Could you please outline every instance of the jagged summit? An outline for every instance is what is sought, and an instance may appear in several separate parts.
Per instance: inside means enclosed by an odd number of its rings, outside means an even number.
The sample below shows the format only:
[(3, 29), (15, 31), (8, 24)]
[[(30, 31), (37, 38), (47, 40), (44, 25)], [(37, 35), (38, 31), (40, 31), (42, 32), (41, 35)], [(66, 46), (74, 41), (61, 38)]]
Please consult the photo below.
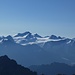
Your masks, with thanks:
[(3, 55), (5, 56), (1, 56), (0, 59), (0, 75), (37, 75), (37, 73), (35, 72), (29, 71), (31, 70), (20, 65), (18, 65), (16, 61), (12, 59), (9, 59), (7, 55)]
[(49, 39), (63, 39), (59, 36), (51, 35)]
[(3, 55), (5, 56), (0, 56), (0, 61), (3, 60), (10, 60), (7, 55)]
[(34, 33), (34, 37), (42, 38), (42, 36), (41, 36), (36, 33), (35, 35)]
[(10, 35), (8, 35), (8, 36), (4, 38), (8, 39), (8, 41), (14, 42), (14, 40), (12, 36)]
[(57, 39), (57, 36), (53, 35), (52, 36), (51, 34), (50, 39)]
[(12, 36), (8, 35), (9, 36), (4, 37), (1, 39), (2, 43), (15, 43), (15, 42)]
[(26, 39), (28, 39), (33, 38), (33, 37), (32, 33), (28, 33), (28, 36), (27, 34)]
[(27, 32), (21, 33), (19, 33), (13, 37), (22, 37), (28, 34), (32, 34), (28, 31)]
[(13, 37), (22, 37), (26, 36), (26, 38), (31, 38), (35, 37), (42, 38), (39, 34), (35, 33), (37, 34), (32, 34), (31, 32), (27, 31), (28, 32), (20, 33), (19, 33)]
[[(14, 65), (17, 65), (17, 62), (15, 60), (11, 59), (8, 59), (10, 58), (6, 55), (2, 56), (0, 56), (0, 68), (2, 65), (3, 68), (7, 66), (8, 66), (8, 68), (12, 66), (13, 65), (15, 67)], [(9, 67), (9, 65), (10, 65), (10, 66)], [(11, 69), (12, 69), (12, 68), (11, 67)]]

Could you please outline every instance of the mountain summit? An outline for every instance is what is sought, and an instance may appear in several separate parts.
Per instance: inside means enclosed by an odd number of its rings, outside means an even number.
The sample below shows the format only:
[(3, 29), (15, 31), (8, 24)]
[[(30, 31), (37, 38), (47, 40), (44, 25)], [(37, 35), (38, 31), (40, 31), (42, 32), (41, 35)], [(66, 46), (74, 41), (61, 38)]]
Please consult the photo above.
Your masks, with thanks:
[(17, 64), (15, 60), (10, 59), (5, 55), (6, 56), (1, 56), (0, 59), (0, 75), (37, 75), (36, 72), (29, 71), (31, 70), (29, 69)]
[(19, 33), (13, 37), (22, 37), (28, 34), (32, 34), (28, 31), (27, 32), (21, 33)]

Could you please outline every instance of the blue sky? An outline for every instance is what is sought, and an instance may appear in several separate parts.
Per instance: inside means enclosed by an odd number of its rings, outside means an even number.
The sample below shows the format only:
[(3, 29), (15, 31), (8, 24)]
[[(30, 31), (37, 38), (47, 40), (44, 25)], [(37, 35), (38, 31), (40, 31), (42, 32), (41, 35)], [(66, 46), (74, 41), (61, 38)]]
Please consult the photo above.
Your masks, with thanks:
[(75, 37), (75, 0), (0, 0), (0, 35), (6, 35), (11, 34), (11, 35), (15, 34), (19, 32), (22, 32), (29, 31), (33, 33), (37, 33), (44, 36), (45, 35), (49, 35), (53, 34), (67, 37)]

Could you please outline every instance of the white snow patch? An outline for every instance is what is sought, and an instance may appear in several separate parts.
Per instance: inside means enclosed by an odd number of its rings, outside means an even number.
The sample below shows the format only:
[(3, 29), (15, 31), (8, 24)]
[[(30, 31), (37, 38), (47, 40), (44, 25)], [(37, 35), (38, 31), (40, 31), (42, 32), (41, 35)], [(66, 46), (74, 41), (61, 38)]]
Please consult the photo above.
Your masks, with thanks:
[(71, 43), (71, 40), (67, 42), (67, 44)]
[[(35, 41), (32, 39), (31, 38), (32, 41), (31, 42), (27, 39), (25, 39), (28, 34), (22, 37), (13, 37), (13, 39), (14, 39), (16, 43), (23, 45), (23, 46), (29, 44), (37, 44), (43, 46), (46, 42), (51, 41), (60, 41), (61, 39), (49, 39), (49, 37), (43, 37), (41, 38), (37, 37)], [(26, 43), (28, 42), (23, 42), (23, 43), (20, 41), (27, 41), (28, 40), (30, 42)], [(63, 40), (64, 39), (62, 39), (62, 40)]]
[(69, 61), (70, 60), (64, 57), (62, 59)]

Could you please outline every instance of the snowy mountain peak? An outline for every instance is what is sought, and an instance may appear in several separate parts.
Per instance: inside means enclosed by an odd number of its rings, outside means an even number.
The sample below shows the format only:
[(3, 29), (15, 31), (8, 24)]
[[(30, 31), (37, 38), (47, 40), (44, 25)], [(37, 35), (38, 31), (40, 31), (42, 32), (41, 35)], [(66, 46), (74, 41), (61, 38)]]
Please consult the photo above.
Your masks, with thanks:
[(34, 33), (34, 37), (43, 38), (41, 36), (36, 33), (35, 35)]
[(62, 37), (58, 36), (58, 39), (62, 39)]
[(14, 38), (13, 40), (12, 36), (8, 35), (7, 37), (4, 37), (2, 42), (14, 42)]
[(50, 39), (58, 39), (58, 37), (54, 35), (52, 35), (51, 34)]
[(14, 39), (9, 35), (5, 38), (10, 39)]
[(28, 34), (32, 34), (28, 31), (27, 32), (21, 33), (19, 33), (13, 37), (22, 37)]
[(29, 39), (34, 37), (33, 36), (32, 33), (28, 33), (25, 39)]
[(62, 39), (62, 37), (53, 35), (51, 35), (49, 39)]

